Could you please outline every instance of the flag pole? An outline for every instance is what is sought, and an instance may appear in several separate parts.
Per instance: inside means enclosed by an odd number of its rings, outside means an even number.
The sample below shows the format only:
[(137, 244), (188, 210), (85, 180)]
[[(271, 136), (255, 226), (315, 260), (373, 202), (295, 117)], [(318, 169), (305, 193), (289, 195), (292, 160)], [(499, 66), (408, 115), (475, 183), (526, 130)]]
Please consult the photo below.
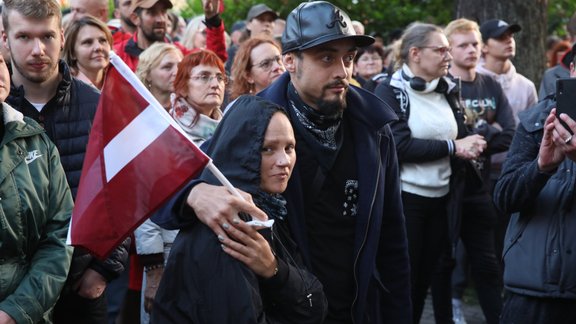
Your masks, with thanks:
[[(193, 144), (196, 145), (186, 134), (183, 130), (150, 92), (127, 65), (114, 51), (110, 51), (110, 62), (116, 69), (138, 92), (144, 99), (148, 101), (155, 110), (173, 127), (178, 131)], [(241, 199), (244, 200), (243, 196), (239, 192), (213, 163), (212, 159), (209, 156), (209, 161), (206, 167), (227, 189), (231, 193)]]

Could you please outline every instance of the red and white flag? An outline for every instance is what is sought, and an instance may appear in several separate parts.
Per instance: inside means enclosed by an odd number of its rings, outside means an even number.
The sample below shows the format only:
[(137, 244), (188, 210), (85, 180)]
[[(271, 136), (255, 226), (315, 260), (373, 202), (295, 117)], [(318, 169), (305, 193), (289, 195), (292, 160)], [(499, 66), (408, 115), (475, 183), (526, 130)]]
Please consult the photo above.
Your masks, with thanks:
[(90, 136), (68, 235), (68, 244), (84, 247), (97, 257), (104, 258), (156, 210), (209, 163), (210, 159), (187, 138), (171, 117), (160, 105), (118, 56), (111, 52), (111, 65), (107, 73)]

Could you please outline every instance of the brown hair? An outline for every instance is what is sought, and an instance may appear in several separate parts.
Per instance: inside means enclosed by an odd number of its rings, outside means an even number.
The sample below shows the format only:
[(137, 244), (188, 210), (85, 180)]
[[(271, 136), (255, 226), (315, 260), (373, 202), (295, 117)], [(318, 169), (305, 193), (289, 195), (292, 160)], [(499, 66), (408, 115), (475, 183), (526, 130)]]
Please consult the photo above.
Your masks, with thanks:
[(9, 32), (9, 23), (8, 18), (11, 11), (16, 11), (26, 18), (39, 19), (45, 19), (53, 17), (56, 17), (58, 21), (58, 25), (61, 26), (62, 20), (62, 16), (60, 4), (55, 0), (5, 0), (4, 3), (2, 12), (3, 24), (5, 32)]
[(268, 43), (278, 48), (281, 53), (281, 48), (277, 42), (271, 38), (263, 37), (254, 37), (247, 40), (240, 45), (234, 59), (231, 69), (231, 77), (233, 81), (230, 90), (230, 99), (233, 100), (241, 95), (250, 93), (254, 85), (248, 82), (248, 76), (253, 65), (251, 58), (251, 53), (253, 49), (262, 44)]
[(105, 35), (108, 42), (111, 48), (113, 47), (113, 42), (112, 35), (110, 31), (106, 25), (98, 19), (92, 16), (88, 15), (71, 23), (66, 30), (65, 35), (66, 42), (65, 40), (62, 56), (63, 59), (72, 69), (77, 70), (77, 61), (74, 54), (74, 49), (80, 30), (85, 26), (92, 26), (97, 28), (102, 31)]

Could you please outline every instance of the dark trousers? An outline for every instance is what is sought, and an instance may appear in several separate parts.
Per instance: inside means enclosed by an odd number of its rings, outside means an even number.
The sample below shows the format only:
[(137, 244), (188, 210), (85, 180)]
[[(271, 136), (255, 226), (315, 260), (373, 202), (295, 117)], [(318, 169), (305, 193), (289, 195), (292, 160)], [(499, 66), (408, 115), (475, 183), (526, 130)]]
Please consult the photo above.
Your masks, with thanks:
[(419, 323), (422, 313), (428, 289), (431, 281), (432, 275), (435, 271), (441, 255), (447, 245), (448, 240), (447, 236), (448, 230), (446, 205), (447, 203), (447, 197), (435, 198), (429, 198), (405, 192), (402, 192), (402, 196), (406, 221), (406, 225), (411, 269), (412, 298), (413, 310), (413, 323)]
[(450, 277), (451, 267), (446, 266), (446, 262), (440, 263), (440, 270), (433, 280), (439, 283), (433, 285), (433, 292), (435, 312), (445, 312), (452, 307), (450, 293), (444, 290), (452, 289), (452, 297), (461, 299), (466, 286), (469, 272), (474, 282), (479, 302), (488, 324), (498, 324), (502, 306), (502, 285), (500, 264), (496, 256), (495, 249), (494, 233), (498, 217), (490, 196), (487, 193), (483, 195), (477, 195), (464, 200), (460, 231), (460, 240), (456, 250), (456, 266), (452, 274), (452, 284), (450, 285)]
[(106, 291), (99, 298), (93, 299), (86, 299), (69, 290), (67, 293), (61, 295), (54, 309), (53, 319), (55, 324), (107, 324), (107, 310)]
[(500, 324), (571, 324), (576, 323), (576, 300), (548, 298), (541, 298), (522, 295), (517, 294), (507, 291), (501, 317)]

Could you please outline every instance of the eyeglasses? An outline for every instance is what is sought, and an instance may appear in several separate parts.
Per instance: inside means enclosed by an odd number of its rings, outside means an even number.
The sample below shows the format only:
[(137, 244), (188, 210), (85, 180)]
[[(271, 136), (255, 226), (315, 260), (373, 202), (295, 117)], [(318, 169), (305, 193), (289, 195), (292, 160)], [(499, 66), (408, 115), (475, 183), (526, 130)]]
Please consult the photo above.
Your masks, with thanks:
[(426, 48), (431, 49), (442, 56), (444, 56), (448, 53), (452, 51), (452, 47), (444, 46), (422, 46), (418, 48)]
[(211, 75), (213, 74), (200, 74), (202, 75), (192, 76), (190, 78), (203, 84), (207, 84), (211, 83), (214, 78), (220, 83), (228, 84), (228, 77), (222, 74)]
[(260, 62), (261, 63), (254, 64), (250, 67), (257, 67), (263, 69), (261, 70), (269, 71), (272, 67), (274, 62), (278, 63), (280, 66), (282, 63), (282, 58), (280, 55), (276, 55), (276, 56), (269, 58), (266, 59)]
[(364, 56), (360, 57), (358, 61), (365, 62), (377, 62), (382, 61), (382, 57), (378, 56), (380, 55), (371, 56), (367, 55), (362, 55)]

